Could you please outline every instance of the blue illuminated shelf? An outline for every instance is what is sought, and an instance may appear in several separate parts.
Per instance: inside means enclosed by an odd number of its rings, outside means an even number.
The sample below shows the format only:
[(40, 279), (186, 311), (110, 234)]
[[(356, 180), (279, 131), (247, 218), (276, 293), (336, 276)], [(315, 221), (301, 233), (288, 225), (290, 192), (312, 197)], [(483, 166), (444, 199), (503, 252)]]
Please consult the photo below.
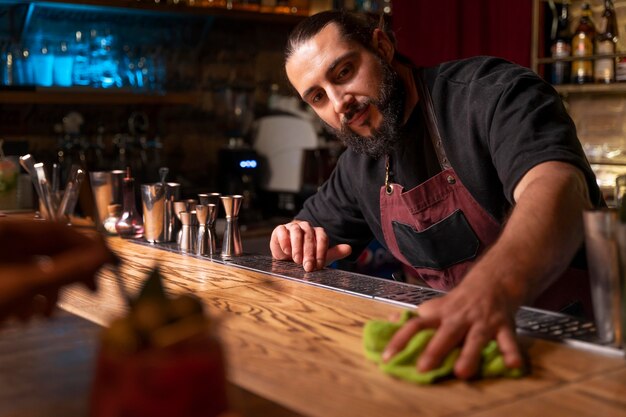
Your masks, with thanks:
[(140, 93), (131, 90), (119, 89), (99, 89), (81, 88), (37, 87), (29, 89), (0, 89), (0, 103), (11, 104), (86, 104), (103, 105), (120, 104), (124, 105), (141, 104), (166, 105), (198, 105), (201, 100), (201, 92), (176, 92), (160, 94)]
[(34, 1), (12, 0), (0, 0), (0, 4), (11, 5), (20, 5), (29, 4), (36, 7), (53, 8), (63, 8), (78, 11), (101, 12), (115, 12), (128, 13), (139, 12), (194, 15), (203, 16), (212, 16), (242, 20), (269, 21), (279, 23), (295, 24), (309, 13), (305, 11), (297, 11), (291, 14), (287, 8), (286, 13), (278, 13), (271, 10), (266, 11), (260, 10), (240, 8), (213, 7), (203, 6), (201, 1), (197, 0), (194, 5), (184, 4), (183, 0), (178, 4), (173, 4), (164, 0), (157, 2), (145, 0), (140, 1), (136, 0), (56, 0)]

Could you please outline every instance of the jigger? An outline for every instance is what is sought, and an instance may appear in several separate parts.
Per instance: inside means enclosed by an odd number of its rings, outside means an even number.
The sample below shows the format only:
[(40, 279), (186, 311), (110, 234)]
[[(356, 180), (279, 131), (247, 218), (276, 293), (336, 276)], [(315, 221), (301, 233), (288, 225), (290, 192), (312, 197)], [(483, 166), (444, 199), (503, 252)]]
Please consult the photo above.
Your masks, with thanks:
[(222, 196), (221, 199), (225, 211), (226, 219), (226, 225), (223, 239), (221, 257), (229, 257), (241, 255), (243, 251), (242, 243), (238, 223), (238, 217), (242, 199), (242, 195), (233, 195), (231, 196)]
[[(187, 211), (191, 212), (196, 210), (195, 209), (198, 204), (198, 200), (194, 199), (188, 199), (184, 200), (186, 203), (186, 211)], [(193, 215), (191, 221), (192, 219), (192, 226), (198, 227), (197, 219), (195, 215)]]
[(196, 242), (196, 254), (203, 256), (210, 256), (216, 254), (217, 250), (217, 242), (215, 229), (215, 225), (217, 212), (215, 204), (202, 205), (201, 204), (196, 206), (196, 214), (199, 224)]
[(209, 213), (209, 207), (206, 205), (197, 204), (196, 207), (196, 215), (198, 223), (198, 229), (196, 241), (196, 247), (195, 247), (197, 255), (206, 256), (214, 254), (209, 245), (209, 235), (207, 226)]
[(205, 193), (199, 193), (198, 195), (198, 199), (199, 205), (203, 205), (205, 206), (209, 204), (209, 194)]
[(195, 209), (195, 208), (198, 204), (198, 200), (194, 199), (187, 199), (183, 201), (186, 203), (187, 211), (190, 211)]
[[(189, 211), (187, 208), (187, 202), (185, 201), (175, 201), (173, 204), (174, 213), (179, 223), (182, 223), (180, 213)], [(181, 243), (182, 232), (182, 228), (180, 224), (176, 224), (176, 230), (178, 230), (176, 240), (176, 241), (179, 246)]]
[(194, 236), (192, 226), (192, 212), (183, 211), (179, 213), (180, 219), (182, 224), (181, 231), (180, 248), (181, 252), (186, 253), (193, 253), (194, 249)]
[(199, 202), (199, 204), (204, 205), (208, 205), (212, 204), (215, 205), (216, 215), (215, 213), (216, 217), (217, 217), (219, 213), (219, 207), (221, 194), (219, 193), (213, 192), (215, 193), (204, 193), (198, 194)]
[(214, 204), (208, 204), (208, 216), (207, 231), (208, 235), (207, 239), (209, 243), (210, 254), (215, 254), (217, 250), (217, 237), (215, 228), (217, 219), (218, 205)]

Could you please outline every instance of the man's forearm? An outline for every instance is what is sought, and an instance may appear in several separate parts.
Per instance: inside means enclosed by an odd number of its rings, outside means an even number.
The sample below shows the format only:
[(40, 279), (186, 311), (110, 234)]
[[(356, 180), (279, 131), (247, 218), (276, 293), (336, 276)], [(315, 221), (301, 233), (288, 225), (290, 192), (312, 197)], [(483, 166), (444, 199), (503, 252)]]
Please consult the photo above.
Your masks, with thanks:
[(500, 284), (510, 301), (518, 305), (530, 302), (558, 278), (561, 272), (565, 270), (583, 241), (583, 226), (582, 213), (584, 209), (591, 207), (583, 174), (573, 166), (565, 163), (555, 162), (548, 162), (535, 167), (526, 174), (516, 189), (515, 197), (517, 202), (498, 240), (494, 244), (468, 273), (464, 281), (489, 285)]

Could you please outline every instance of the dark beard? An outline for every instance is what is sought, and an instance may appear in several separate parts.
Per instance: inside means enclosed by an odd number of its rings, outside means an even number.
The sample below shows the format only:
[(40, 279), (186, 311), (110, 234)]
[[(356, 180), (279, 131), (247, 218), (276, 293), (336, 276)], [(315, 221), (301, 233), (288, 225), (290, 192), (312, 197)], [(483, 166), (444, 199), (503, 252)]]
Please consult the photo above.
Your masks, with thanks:
[[(377, 159), (389, 153), (395, 146), (399, 139), (399, 134), (402, 127), (403, 115), (406, 94), (402, 82), (395, 71), (385, 62), (379, 60), (383, 76), (377, 99), (353, 104), (342, 120), (342, 126), (340, 130), (327, 126), (330, 131), (348, 147), (358, 153)], [(373, 130), (371, 137), (364, 137), (351, 131), (345, 121), (370, 104), (374, 105), (380, 112), (382, 116), (381, 126)]]

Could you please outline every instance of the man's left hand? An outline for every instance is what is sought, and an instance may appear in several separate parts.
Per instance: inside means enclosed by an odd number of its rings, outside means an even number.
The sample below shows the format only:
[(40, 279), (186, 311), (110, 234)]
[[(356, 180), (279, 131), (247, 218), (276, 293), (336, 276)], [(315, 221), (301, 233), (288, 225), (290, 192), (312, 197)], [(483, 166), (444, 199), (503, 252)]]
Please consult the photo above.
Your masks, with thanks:
[(479, 370), (481, 350), (492, 338), (497, 341), (507, 367), (513, 368), (522, 366), (522, 359), (516, 340), (514, 326), (514, 315), (517, 305), (512, 306), (507, 302), (508, 298), (497, 286), (489, 288), (475, 288), (471, 280), (465, 280), (462, 284), (443, 297), (427, 301), (418, 308), (418, 316), (408, 321), (394, 336), (386, 348), (382, 358), (386, 361), (402, 350), (414, 334), (425, 328), (437, 328), (437, 331), (418, 360), (418, 371), (422, 372), (437, 368), (450, 351), (461, 345), (461, 353), (455, 365), (454, 372), (457, 377), (467, 379), (475, 375)]

